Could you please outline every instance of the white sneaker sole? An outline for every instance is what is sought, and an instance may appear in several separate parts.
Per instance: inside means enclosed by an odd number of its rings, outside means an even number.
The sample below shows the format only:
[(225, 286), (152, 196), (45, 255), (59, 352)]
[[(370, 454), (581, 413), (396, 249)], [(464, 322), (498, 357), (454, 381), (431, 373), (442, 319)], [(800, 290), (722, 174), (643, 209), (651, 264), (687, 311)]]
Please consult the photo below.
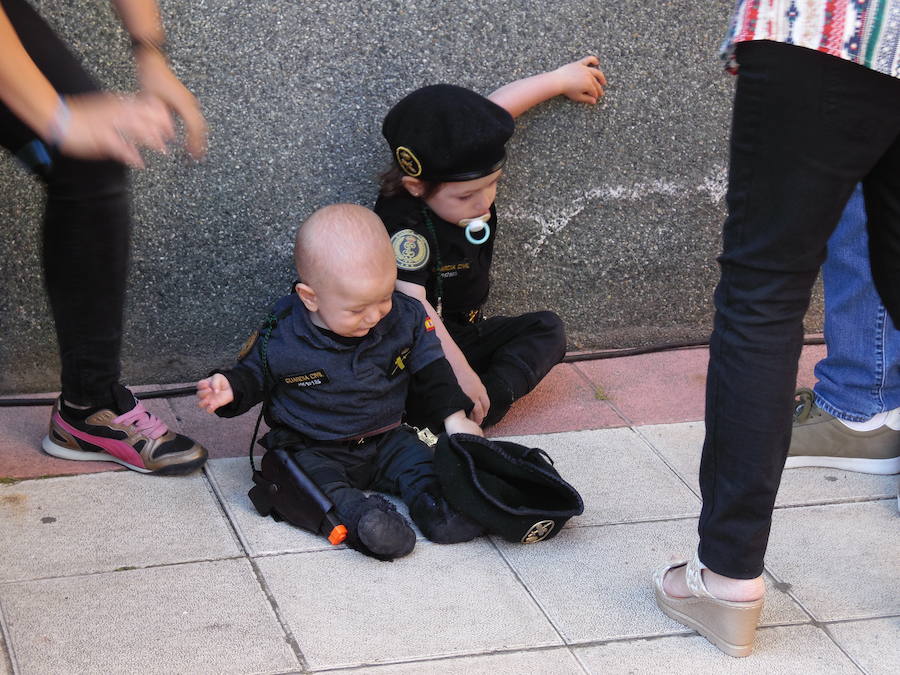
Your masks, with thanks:
[(830, 468), (869, 474), (884, 475), (891, 475), (900, 473), (900, 456), (892, 458), (878, 459), (832, 457), (820, 456), (789, 456), (785, 464), (785, 468), (817, 467)]
[(49, 436), (45, 436), (42, 442), (42, 449), (49, 455), (63, 459), (81, 461), (115, 462), (131, 470), (142, 473), (153, 473), (148, 469), (138, 467), (112, 455), (102, 451), (83, 451), (66, 448), (55, 443)]

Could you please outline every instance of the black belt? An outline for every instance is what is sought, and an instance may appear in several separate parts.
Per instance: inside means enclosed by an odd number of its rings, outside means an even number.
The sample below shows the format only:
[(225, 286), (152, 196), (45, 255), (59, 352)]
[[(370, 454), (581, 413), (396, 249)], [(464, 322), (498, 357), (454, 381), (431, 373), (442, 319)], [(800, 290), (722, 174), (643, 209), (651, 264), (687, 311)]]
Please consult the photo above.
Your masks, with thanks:
[(340, 439), (330, 439), (326, 440), (314, 439), (288, 428), (278, 427), (270, 430), (263, 440), (265, 440), (264, 446), (268, 449), (279, 447), (301, 446), (350, 447), (372, 441), (378, 440), (383, 436), (401, 426), (400, 421), (395, 424), (357, 436)]

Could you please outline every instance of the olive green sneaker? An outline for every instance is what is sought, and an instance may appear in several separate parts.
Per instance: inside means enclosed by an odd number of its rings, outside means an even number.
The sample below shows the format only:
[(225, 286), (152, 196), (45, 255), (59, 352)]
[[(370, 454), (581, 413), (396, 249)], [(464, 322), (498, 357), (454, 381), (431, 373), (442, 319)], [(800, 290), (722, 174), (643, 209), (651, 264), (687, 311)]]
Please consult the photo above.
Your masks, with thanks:
[(872, 474), (888, 475), (900, 473), (900, 432), (886, 425), (870, 431), (855, 431), (816, 405), (814, 391), (802, 387), (796, 391), (791, 442), (785, 468), (810, 467), (825, 467)]

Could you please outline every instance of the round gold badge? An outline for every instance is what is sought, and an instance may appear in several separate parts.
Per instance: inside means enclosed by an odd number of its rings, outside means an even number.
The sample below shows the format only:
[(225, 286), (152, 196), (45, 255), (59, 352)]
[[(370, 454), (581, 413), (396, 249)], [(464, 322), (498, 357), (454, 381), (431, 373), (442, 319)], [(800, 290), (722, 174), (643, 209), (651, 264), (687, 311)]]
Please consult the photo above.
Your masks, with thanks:
[(398, 146), (395, 152), (396, 159), (402, 171), (406, 174), (412, 177), (418, 177), (422, 172), (422, 165), (414, 153), (408, 148), (404, 146)]
[(538, 522), (531, 526), (531, 527), (522, 539), (521, 543), (527, 544), (540, 542), (548, 537), (554, 528), (555, 524), (554, 520), (544, 520)]
[(391, 237), (391, 241), (395, 255), (397, 267), (402, 270), (413, 271), (421, 269), (428, 263), (430, 251), (427, 239), (411, 229), (404, 229), (397, 232)]

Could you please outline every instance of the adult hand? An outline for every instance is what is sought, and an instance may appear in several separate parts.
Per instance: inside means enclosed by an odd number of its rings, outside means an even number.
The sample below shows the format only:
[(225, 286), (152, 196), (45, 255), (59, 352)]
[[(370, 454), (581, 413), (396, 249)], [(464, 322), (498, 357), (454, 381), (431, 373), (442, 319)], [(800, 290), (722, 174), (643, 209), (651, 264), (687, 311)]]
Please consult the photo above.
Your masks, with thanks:
[(145, 147), (164, 153), (166, 142), (174, 136), (171, 119), (162, 103), (158, 100), (119, 96), (107, 93), (97, 93), (66, 97), (64, 102), (68, 108), (68, 119), (62, 108), (58, 114), (58, 128), (50, 141), (55, 143), (63, 154), (89, 159), (114, 159), (135, 167), (143, 167), (143, 162), (138, 148)]
[(135, 56), (139, 83), (142, 93), (160, 100), (168, 110), (173, 112), (183, 120), (186, 137), (186, 146), (190, 154), (196, 159), (202, 158), (206, 153), (207, 141), (207, 125), (196, 98), (185, 87), (171, 70), (163, 53), (154, 49), (138, 47)]
[(596, 56), (590, 55), (579, 60), (560, 67), (553, 72), (558, 79), (562, 93), (568, 98), (575, 101), (595, 104), (604, 93), (603, 87), (607, 85), (606, 77), (599, 68), (599, 60)]
[(217, 373), (210, 377), (202, 380), (197, 383), (197, 389), (198, 407), (212, 413), (220, 407), (229, 404), (234, 400), (233, 391), (228, 380), (224, 375)]

